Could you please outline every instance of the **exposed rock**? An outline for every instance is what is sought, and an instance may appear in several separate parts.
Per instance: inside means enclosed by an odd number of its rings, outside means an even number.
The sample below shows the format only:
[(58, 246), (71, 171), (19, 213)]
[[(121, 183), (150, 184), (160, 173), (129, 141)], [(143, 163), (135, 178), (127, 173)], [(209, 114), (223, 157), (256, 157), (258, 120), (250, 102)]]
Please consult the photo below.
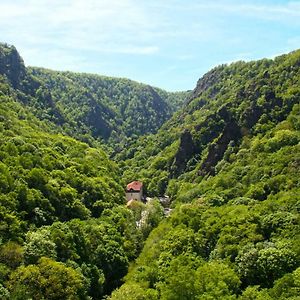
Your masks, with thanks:
[(185, 170), (187, 162), (191, 159), (196, 152), (196, 148), (194, 144), (192, 136), (189, 130), (186, 129), (181, 135), (180, 140), (180, 144), (177, 153), (176, 153), (172, 167), (172, 176), (175, 176), (181, 173)]
[[(221, 71), (224, 67), (224, 65), (222, 65), (215, 68), (208, 72), (202, 77), (198, 80), (196, 88), (194, 89), (190, 95), (187, 100), (187, 104), (191, 102), (194, 99), (199, 97), (202, 93), (206, 91), (217, 83), (220, 79), (221, 75)], [(212, 94), (210, 96), (212, 97), (217, 94), (218, 90), (212, 90)]]
[(208, 154), (206, 158), (202, 164), (199, 171), (199, 175), (203, 176), (208, 174), (211, 175), (215, 175), (215, 170), (214, 168), (221, 159), (222, 159), (230, 141), (237, 141), (241, 136), (240, 128), (239, 127), (235, 121), (230, 121), (232, 122), (227, 123), (223, 131), (223, 132), (219, 138), (215, 143), (210, 145)]
[(19, 54), (14, 46), (10, 46), (6, 44), (0, 44), (0, 74), (5, 75), (14, 88), (19, 88), (21, 82), (25, 77), (26, 73), (24, 64), (23, 60)]

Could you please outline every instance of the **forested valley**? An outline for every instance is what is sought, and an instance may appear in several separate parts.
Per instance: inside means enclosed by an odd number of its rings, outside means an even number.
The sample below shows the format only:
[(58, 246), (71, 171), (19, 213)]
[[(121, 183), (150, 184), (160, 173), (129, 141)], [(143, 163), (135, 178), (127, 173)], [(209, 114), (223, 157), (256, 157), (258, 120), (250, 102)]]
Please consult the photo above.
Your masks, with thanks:
[[(0, 299), (95, 299), (127, 300), (242, 299), (300, 299), (300, 233), (299, 220), (300, 198), (300, 50), (270, 59), (217, 66), (201, 77), (193, 91), (171, 92), (126, 79), (79, 73), (55, 71), (34, 67), (27, 67), (14, 46), (0, 43)], [(152, 199), (146, 203), (136, 201), (135, 205), (126, 207), (125, 186), (134, 179), (143, 182), (145, 196)], [(171, 214), (166, 217), (159, 199), (165, 195), (170, 197)]]

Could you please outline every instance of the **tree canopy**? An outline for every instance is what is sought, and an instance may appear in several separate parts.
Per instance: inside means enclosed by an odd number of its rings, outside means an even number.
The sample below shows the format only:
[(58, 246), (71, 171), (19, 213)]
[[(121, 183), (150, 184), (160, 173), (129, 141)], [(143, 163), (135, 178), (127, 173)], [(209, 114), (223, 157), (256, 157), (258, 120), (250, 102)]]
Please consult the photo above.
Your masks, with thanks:
[[(15, 47), (0, 43), (0, 299), (148, 299), (152, 300), (197, 299), (280, 299), (298, 299), (300, 288), (300, 237), (299, 233), (300, 169), (300, 50), (269, 60), (239, 62), (214, 68), (201, 78), (193, 92), (172, 93), (124, 79), (68, 72), (59, 72), (25, 66)], [(126, 207), (125, 185), (132, 180), (141, 180), (149, 201)], [(161, 197), (168, 194), (172, 206), (165, 208), (170, 214), (165, 215)]]

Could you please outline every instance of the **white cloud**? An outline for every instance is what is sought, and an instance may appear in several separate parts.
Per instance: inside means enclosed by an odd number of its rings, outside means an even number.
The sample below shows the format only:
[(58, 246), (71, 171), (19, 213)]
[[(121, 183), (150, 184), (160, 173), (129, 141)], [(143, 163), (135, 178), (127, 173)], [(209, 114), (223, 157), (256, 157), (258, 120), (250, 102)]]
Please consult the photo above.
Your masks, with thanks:
[(0, 0), (0, 35), (2, 41), (15, 44), (27, 64), (43, 66), (55, 69), (64, 69), (120, 74), (137, 78), (142, 75), (157, 80), (157, 75), (163, 68), (170, 76), (162, 75), (161, 80), (172, 81), (176, 72), (179, 80), (189, 80), (182, 74), (202, 74), (218, 62), (255, 59), (267, 55), (272, 51), (276, 53), (286, 52), (299, 47), (300, 43), (297, 35), (300, 24), (300, 1), (222, 0), (207, 1), (201, 0), (81, 0)]
[(245, 2), (237, 1), (219, 1), (215, 2), (205, 3), (203, 2), (196, 5), (198, 10), (212, 10), (218, 13), (229, 13), (241, 16), (246, 16), (260, 19), (273, 20), (279, 20), (289, 22), (295, 21), (295, 22), (299, 23), (300, 11), (300, 3), (298, 2), (291, 1), (284, 4), (267, 4), (255, 3), (255, 1), (243, 1)]
[(43, 0), (45, 1), (32, 0), (27, 1), (19, 1), (13, 4), (8, 1), (0, 2), (0, 27), (5, 28), (7, 34), (18, 34), (18, 40), (23, 41), (29, 45), (38, 45), (51, 46), (71, 49), (118, 53), (147, 55), (157, 53), (159, 50), (158, 46), (147, 40), (141, 43), (136, 37), (142, 36), (153, 29), (154, 23), (150, 21), (142, 6), (136, 5), (135, 0), (77, 0), (71, 1), (65, 0), (57, 1)]
[(168, 38), (174, 40), (184, 38), (192, 40), (205, 40), (222, 35), (223, 28), (214, 23), (220, 14), (227, 15), (245, 16), (300, 24), (300, 2), (289, 2), (285, 4), (269, 5), (254, 1), (221, 0), (211, 1), (183, 1), (173, 0), (163, 1), (155, 0), (149, 1), (125, 0), (17, 0), (13, 2), (8, 0), (0, 0), (0, 31), (18, 34), (20, 38), (29, 43), (41, 43), (68, 48), (77, 48), (105, 51), (113, 49), (117, 43), (120, 48), (120, 53), (130, 53), (130, 48), (133, 54), (151, 54), (158, 53), (160, 48), (155, 41), (159, 40), (163, 45)]

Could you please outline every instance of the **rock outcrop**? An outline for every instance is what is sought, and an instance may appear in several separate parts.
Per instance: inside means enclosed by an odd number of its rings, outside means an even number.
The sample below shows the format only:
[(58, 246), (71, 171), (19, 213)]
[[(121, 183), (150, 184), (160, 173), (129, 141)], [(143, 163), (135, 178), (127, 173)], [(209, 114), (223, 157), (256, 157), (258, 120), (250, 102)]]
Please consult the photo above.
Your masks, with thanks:
[(193, 138), (189, 130), (186, 129), (181, 135), (180, 140), (180, 144), (177, 153), (176, 153), (172, 167), (172, 172), (171, 176), (176, 176), (180, 174), (185, 170), (187, 162), (191, 159), (196, 152), (196, 148), (193, 141)]
[(8, 80), (14, 88), (19, 88), (20, 86), (21, 81), (25, 78), (26, 72), (23, 60), (14, 46), (10, 46), (6, 44), (0, 44), (0, 74), (1, 74), (6, 76)]

